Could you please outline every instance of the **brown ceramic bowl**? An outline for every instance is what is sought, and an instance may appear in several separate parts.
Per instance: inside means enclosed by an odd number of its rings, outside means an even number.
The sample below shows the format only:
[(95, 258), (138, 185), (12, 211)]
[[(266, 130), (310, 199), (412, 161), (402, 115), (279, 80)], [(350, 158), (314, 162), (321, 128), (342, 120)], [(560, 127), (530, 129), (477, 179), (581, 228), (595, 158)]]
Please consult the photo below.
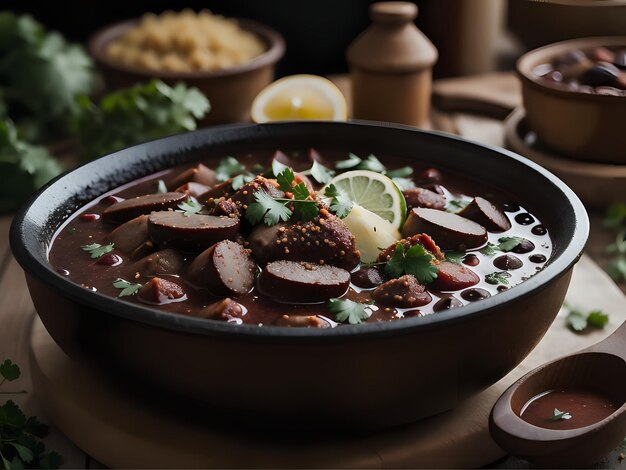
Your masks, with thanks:
[(626, 133), (623, 126), (626, 113), (626, 96), (614, 96), (593, 94), (568, 90), (543, 80), (532, 72), (536, 66), (550, 62), (556, 56), (573, 49), (587, 49), (599, 46), (611, 47), (616, 46), (626, 47), (626, 36), (612, 37), (586, 38), (560, 42), (539, 48), (525, 54), (517, 61), (517, 71), (521, 78), (523, 101), (529, 128), (536, 133), (539, 139), (549, 147), (563, 156), (579, 160), (626, 164)]
[(222, 70), (185, 72), (161, 71), (153, 71), (118, 63), (108, 58), (105, 52), (107, 46), (111, 41), (139, 23), (136, 19), (112, 24), (96, 32), (88, 41), (88, 51), (101, 71), (107, 88), (112, 90), (127, 87), (139, 82), (144, 82), (156, 77), (171, 85), (181, 82), (198, 88), (209, 98), (211, 110), (202, 122), (203, 125), (249, 121), (249, 115), (252, 102), (258, 93), (273, 80), (275, 65), (284, 55), (285, 45), (283, 37), (276, 31), (262, 24), (246, 19), (237, 19), (241, 28), (255, 33), (266, 45), (266, 52), (242, 64)]
[[(573, 267), (580, 256), (588, 236), (588, 217), (581, 202), (563, 182), (535, 163), (505, 150), (476, 144), (457, 137), (388, 124), (309, 121), (215, 127), (153, 141), (107, 155), (59, 177), (41, 190), (15, 217), (11, 231), (11, 247), (26, 276), (35, 307), (49, 333), (69, 356), (104, 371), (127, 391), (137, 390), (137, 384), (149, 384), (141, 399), (150, 399), (170, 393), (193, 414), (213, 422), (223, 416), (230, 423), (287, 429), (321, 427), (326, 435), (341, 426), (362, 430), (406, 423), (451, 409), (462, 400), (490, 386), (519, 364), (541, 339), (558, 312), (567, 290)], [(200, 160), (208, 154), (226, 155), (281, 148), (289, 151), (312, 147), (327, 151), (385, 154), (412, 159), (419, 165), (434, 165), (501, 189), (536, 214), (549, 231), (554, 247), (550, 260), (542, 270), (524, 282), (487, 299), (447, 311), (395, 321), (343, 326), (331, 329), (241, 325), (177, 314), (107, 296), (84, 288), (56, 272), (47, 261), (47, 249), (57, 230), (71, 214), (88, 202), (129, 181), (178, 164)]]

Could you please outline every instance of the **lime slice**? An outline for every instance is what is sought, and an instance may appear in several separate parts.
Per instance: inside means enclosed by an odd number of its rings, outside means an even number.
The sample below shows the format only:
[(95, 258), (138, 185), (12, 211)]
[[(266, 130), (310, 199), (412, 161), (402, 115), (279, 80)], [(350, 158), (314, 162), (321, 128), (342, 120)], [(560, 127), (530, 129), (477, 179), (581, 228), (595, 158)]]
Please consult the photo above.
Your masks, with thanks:
[[(406, 216), (407, 207), (403, 194), (390, 178), (381, 174), (367, 170), (355, 170), (340, 174), (332, 179), (327, 185), (334, 184), (337, 189), (345, 193), (353, 202), (387, 220), (397, 228), (401, 228)], [(326, 188), (322, 188), (321, 193), (323, 194)]]
[(356, 245), (360, 252), (361, 256), (361, 261), (366, 263), (373, 262), (377, 259), (381, 248), (387, 247), (394, 243), (401, 238), (398, 228), (388, 221), (374, 213), (356, 204), (355, 203), (350, 213), (343, 220), (346, 226), (355, 237)]

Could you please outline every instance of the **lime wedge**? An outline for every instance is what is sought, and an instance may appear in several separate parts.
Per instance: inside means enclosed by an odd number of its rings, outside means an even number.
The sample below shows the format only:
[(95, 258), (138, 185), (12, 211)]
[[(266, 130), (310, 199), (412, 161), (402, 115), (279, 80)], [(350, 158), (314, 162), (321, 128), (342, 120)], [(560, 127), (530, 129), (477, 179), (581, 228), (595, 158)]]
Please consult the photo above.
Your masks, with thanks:
[[(340, 174), (333, 178), (327, 185), (334, 184), (337, 189), (342, 192), (356, 204), (376, 214), (389, 222), (400, 230), (405, 220), (407, 208), (403, 194), (389, 177), (369, 170), (356, 170)], [(320, 192), (324, 195), (325, 187)]]
[(350, 213), (343, 220), (346, 226), (355, 237), (356, 246), (359, 250), (361, 255), (361, 261), (367, 263), (375, 261), (381, 249), (389, 246), (401, 238), (398, 228), (388, 221), (374, 213), (356, 204), (355, 203)]

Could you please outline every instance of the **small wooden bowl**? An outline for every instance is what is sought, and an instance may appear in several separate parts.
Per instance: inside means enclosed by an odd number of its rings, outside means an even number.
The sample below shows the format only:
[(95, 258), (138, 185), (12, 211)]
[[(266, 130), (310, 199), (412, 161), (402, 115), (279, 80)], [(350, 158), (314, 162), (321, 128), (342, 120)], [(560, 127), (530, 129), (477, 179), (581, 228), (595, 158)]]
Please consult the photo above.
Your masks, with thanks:
[(105, 53), (107, 45), (113, 40), (138, 24), (138, 19), (120, 22), (107, 26), (95, 33), (88, 42), (88, 51), (101, 71), (107, 88), (113, 90), (127, 87), (139, 82), (145, 82), (156, 77), (170, 85), (181, 82), (199, 89), (208, 97), (212, 109), (201, 123), (204, 125), (250, 121), (249, 115), (252, 102), (258, 93), (273, 80), (275, 64), (284, 56), (285, 44), (283, 37), (276, 31), (262, 24), (247, 19), (237, 19), (241, 28), (255, 33), (266, 45), (265, 52), (249, 61), (230, 68), (212, 71), (177, 72), (169, 71), (154, 71), (121, 64), (110, 59)]
[(626, 201), (626, 165), (592, 163), (573, 161), (555, 154), (546, 149), (538, 140), (537, 135), (531, 132), (526, 118), (524, 109), (520, 107), (513, 111), (505, 121), (504, 125), (505, 133), (505, 144), (507, 148), (532, 160), (561, 178), (581, 199), (587, 208), (604, 209), (609, 205), (615, 202)]
[(624, 120), (626, 116), (626, 97), (593, 94), (567, 90), (543, 80), (532, 72), (536, 66), (550, 62), (554, 57), (574, 49), (589, 49), (595, 47), (626, 47), (626, 36), (587, 38), (560, 42), (536, 49), (525, 54), (517, 61), (517, 72), (521, 78), (523, 100), (529, 126), (547, 146), (565, 156), (577, 160), (613, 163), (626, 163), (626, 132), (624, 132)]

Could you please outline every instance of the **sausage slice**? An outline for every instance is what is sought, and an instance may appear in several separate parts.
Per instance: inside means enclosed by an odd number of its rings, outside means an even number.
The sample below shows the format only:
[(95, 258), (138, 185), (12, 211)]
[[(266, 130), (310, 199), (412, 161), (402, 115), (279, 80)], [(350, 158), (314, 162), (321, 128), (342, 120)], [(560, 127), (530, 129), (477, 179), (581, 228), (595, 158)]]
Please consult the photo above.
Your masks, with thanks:
[(173, 249), (164, 249), (148, 255), (133, 264), (132, 267), (134, 271), (145, 277), (150, 277), (165, 274), (179, 274), (183, 268), (184, 264), (184, 260), (182, 254)]
[(202, 164), (196, 166), (188, 169), (170, 179), (167, 183), (167, 188), (176, 188), (189, 182), (198, 183), (211, 187), (215, 185), (219, 182), (215, 171)]
[(276, 325), (281, 326), (288, 327), (321, 328), (330, 328), (331, 324), (326, 320), (318, 316), (314, 315), (287, 315), (285, 314), (277, 320)]
[(209, 186), (199, 183), (193, 182), (189, 182), (179, 187), (175, 191), (177, 192), (186, 193), (196, 198), (205, 193), (211, 189)]
[(126, 254), (132, 253), (149, 239), (148, 232), (148, 217), (145, 215), (141, 215), (122, 224), (109, 233), (107, 240), (114, 243), (115, 248)]
[(399, 278), (390, 280), (382, 284), (372, 292), (372, 298), (377, 302), (383, 305), (402, 308), (419, 307), (427, 304), (431, 302), (432, 298), (423, 285), (418, 283), (416, 279), (413, 275), (404, 275)]
[(218, 320), (227, 321), (243, 317), (247, 312), (244, 306), (233, 300), (227, 297), (211, 304), (210, 304), (198, 313), (198, 317)]
[(198, 201), (205, 205), (213, 206), (214, 202), (222, 198), (228, 198), (234, 191), (232, 187), (232, 178), (222, 183), (216, 185), (198, 196)]
[(430, 286), (434, 289), (441, 291), (454, 291), (463, 289), (477, 284), (480, 280), (479, 276), (470, 269), (462, 265), (446, 261), (440, 263), (437, 277)]
[(308, 303), (321, 302), (344, 295), (348, 289), (350, 282), (350, 273), (343, 269), (331, 266), (313, 264), (304, 262), (282, 261), (276, 261), (268, 264), (260, 275), (258, 283), (259, 291), (265, 295), (280, 301), (299, 303)]
[(444, 210), (446, 204), (446, 200), (445, 196), (437, 193), (428, 189), (417, 187), (419, 188), (412, 188), (402, 191), (405, 198), (408, 210), (418, 207), (430, 208), (440, 210)]
[(185, 292), (181, 286), (171, 281), (156, 277), (155, 277), (143, 285), (139, 290), (136, 297), (142, 302), (150, 304), (159, 305), (183, 301), (187, 299)]
[(148, 235), (161, 247), (172, 247), (187, 251), (200, 251), (222, 240), (228, 239), (232, 240), (236, 238), (239, 225), (239, 219), (233, 218), (194, 214), (187, 216), (180, 212), (172, 211), (161, 211), (152, 213), (148, 218)]
[(457, 214), (471, 220), (481, 225), (491, 232), (500, 232), (508, 230), (511, 228), (511, 224), (507, 216), (493, 204), (487, 200), (481, 197), (475, 197), (470, 204), (469, 204)]
[(188, 272), (189, 280), (198, 286), (205, 287), (213, 294), (219, 296), (234, 296), (246, 294), (253, 288), (256, 275), (256, 266), (251, 257), (249, 252), (240, 245), (230, 240), (224, 240), (215, 244), (200, 254), (191, 264)]
[(166, 193), (158, 193), (145, 195), (130, 199), (125, 200), (112, 205), (105, 210), (102, 215), (104, 221), (117, 224), (122, 223), (144, 214), (149, 214), (154, 211), (159, 211), (176, 208), (181, 203), (187, 199), (188, 195), (184, 193), (172, 192)]
[(455, 214), (428, 208), (416, 208), (411, 210), (405, 223), (402, 234), (405, 238), (415, 234), (424, 233), (430, 235), (441, 249), (446, 250), (456, 250), (463, 251), (468, 248), (473, 248), (483, 245), (487, 240), (487, 232), (484, 227), (475, 222)]

